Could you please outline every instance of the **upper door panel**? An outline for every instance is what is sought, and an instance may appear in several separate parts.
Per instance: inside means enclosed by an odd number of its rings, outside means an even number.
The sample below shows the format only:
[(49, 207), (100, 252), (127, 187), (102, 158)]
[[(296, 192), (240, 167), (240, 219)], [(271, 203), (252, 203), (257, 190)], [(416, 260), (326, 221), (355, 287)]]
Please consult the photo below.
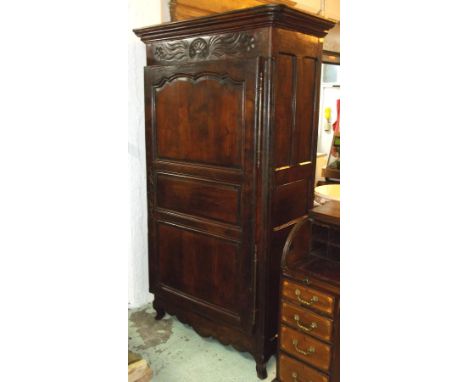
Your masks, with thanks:
[(150, 94), (152, 104), (153, 138), (152, 160), (168, 160), (240, 169), (244, 167), (244, 159), (246, 139), (246, 126), (252, 129), (255, 92), (256, 65), (247, 65), (246, 62), (232, 61), (228, 65), (224, 62), (209, 62), (189, 64), (175, 68), (170, 66), (147, 67), (147, 76), (151, 77)]

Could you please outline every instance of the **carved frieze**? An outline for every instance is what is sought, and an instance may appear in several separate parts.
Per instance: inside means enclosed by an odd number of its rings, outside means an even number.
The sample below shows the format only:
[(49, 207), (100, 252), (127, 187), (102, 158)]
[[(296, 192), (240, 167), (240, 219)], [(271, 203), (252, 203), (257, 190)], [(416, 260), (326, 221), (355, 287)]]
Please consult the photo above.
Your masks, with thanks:
[(234, 56), (244, 54), (253, 50), (256, 48), (256, 41), (254, 35), (243, 32), (211, 36), (210, 38), (196, 38), (192, 40), (183, 40), (172, 42), (162, 42), (155, 44), (153, 52), (154, 58), (158, 61), (175, 61), (191, 59), (202, 59), (219, 58), (225, 56)]

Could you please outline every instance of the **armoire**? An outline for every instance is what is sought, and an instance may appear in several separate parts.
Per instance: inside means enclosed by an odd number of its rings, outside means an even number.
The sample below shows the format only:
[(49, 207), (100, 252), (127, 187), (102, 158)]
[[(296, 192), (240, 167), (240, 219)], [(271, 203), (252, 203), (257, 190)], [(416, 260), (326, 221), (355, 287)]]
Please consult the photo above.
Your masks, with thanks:
[(163, 24), (133, 30), (146, 45), (147, 65), (144, 69), (150, 290), (155, 295), (154, 306), (159, 320), (167, 312), (193, 327), (201, 336), (213, 336), (221, 342), (252, 354), (255, 359), (258, 378), (266, 378), (266, 361), (275, 352), (278, 323), (278, 303), (281, 253), (286, 237), (295, 223), (307, 214), (313, 203), (321, 60), (323, 38), (334, 22), (280, 5), (266, 5), (190, 20)]

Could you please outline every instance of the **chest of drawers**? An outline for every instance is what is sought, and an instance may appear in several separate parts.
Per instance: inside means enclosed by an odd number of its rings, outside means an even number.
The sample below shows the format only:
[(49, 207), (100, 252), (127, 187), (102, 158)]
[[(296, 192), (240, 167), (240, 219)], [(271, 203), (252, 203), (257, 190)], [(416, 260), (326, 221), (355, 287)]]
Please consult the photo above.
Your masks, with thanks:
[(338, 219), (322, 218), (321, 213), (329, 211), (319, 206), (318, 211), (312, 210), (309, 217), (298, 223), (289, 236), (283, 253), (281, 282), (279, 328), (279, 337), (277, 365), (277, 381), (286, 382), (339, 382), (339, 358), (340, 338), (339, 334), (340, 312), (339, 263), (339, 206), (338, 210)]

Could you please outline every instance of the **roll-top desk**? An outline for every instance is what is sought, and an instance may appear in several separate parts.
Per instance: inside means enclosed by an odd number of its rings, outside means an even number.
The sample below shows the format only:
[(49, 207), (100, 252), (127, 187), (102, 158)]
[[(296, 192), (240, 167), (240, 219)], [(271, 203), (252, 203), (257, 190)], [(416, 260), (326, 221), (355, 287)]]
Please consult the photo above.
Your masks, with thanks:
[(340, 230), (340, 211), (338, 202), (329, 202), (324, 205), (313, 209), (308, 217), (297, 223), (289, 235), (283, 252), (279, 319), (280, 323), (276, 382), (339, 382), (340, 316), (340, 264), (339, 260)]

